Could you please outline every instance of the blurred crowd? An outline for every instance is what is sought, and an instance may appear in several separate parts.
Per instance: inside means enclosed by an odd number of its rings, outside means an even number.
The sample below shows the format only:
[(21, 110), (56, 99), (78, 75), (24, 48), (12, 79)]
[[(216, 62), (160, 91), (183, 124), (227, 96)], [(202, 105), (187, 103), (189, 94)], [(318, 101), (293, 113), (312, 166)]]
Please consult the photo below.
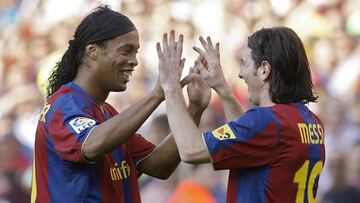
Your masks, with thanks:
[[(142, 97), (154, 87), (158, 75), (155, 43), (161, 39), (163, 33), (173, 29), (185, 36), (183, 56), (187, 59), (184, 72), (188, 71), (197, 56), (191, 46), (199, 46), (198, 36), (210, 36), (220, 43), (221, 57), (224, 72), (237, 97), (245, 109), (251, 108), (247, 99), (247, 86), (237, 78), (239, 67), (236, 61), (236, 56), (250, 34), (259, 28), (285, 25), (296, 31), (304, 43), (311, 67), (316, 92), (319, 97), (318, 103), (310, 104), (311, 109), (319, 115), (325, 127), (325, 138), (327, 158), (320, 180), (317, 202), (360, 202), (360, 18), (360, 0), (110, 0), (102, 2), (127, 15), (134, 21), (140, 35), (139, 63), (125, 92), (111, 94), (107, 101), (121, 111)], [(70, 1), (48, 0), (0, 0), (0, 193), (0, 203), (14, 202), (18, 203), (29, 202), (31, 182), (33, 147), (37, 120), (45, 98), (46, 81), (49, 73), (65, 51), (76, 27), (86, 13), (99, 4), (99, 0), (78, 0)], [(214, 172), (210, 164), (192, 166), (182, 163), (168, 180), (163, 181), (144, 176), (139, 179), (143, 203), (218, 202), (225, 202), (227, 175), (226, 171)], [(163, 103), (139, 130), (146, 138), (155, 143), (159, 143), (169, 132)], [(224, 117), (219, 100), (214, 93), (211, 104), (204, 114), (200, 125), (203, 131), (213, 130), (224, 122)]]

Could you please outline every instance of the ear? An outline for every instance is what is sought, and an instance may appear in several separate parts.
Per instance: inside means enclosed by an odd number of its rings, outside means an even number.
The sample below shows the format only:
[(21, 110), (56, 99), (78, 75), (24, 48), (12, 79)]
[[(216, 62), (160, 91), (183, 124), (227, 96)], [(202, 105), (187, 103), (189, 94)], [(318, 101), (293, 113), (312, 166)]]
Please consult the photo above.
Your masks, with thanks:
[(99, 47), (97, 45), (93, 44), (88, 44), (85, 49), (86, 55), (92, 59), (96, 60), (97, 58), (98, 53), (99, 49), (98, 51)]
[(258, 69), (259, 71), (258, 73), (264, 81), (268, 81), (267, 80), (271, 72), (271, 67), (268, 61), (262, 61), (260, 68)]

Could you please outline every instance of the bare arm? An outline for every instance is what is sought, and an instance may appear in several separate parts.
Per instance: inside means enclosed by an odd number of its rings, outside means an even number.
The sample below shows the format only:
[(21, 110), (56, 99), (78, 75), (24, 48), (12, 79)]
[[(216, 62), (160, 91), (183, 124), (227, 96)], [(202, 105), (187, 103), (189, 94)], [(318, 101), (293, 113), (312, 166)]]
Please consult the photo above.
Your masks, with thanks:
[[(138, 168), (140, 171), (145, 173), (151, 176), (162, 179), (167, 179), (177, 167), (180, 161), (179, 153), (173, 135), (169, 134), (161, 143), (157, 145), (156, 149), (151, 154), (151, 155), (146, 158), (139, 163)], [(197, 107), (191, 105), (187, 108), (190, 114), (194, 120), (197, 125), (199, 125), (201, 116), (204, 110)]]
[[(152, 154), (144, 160), (139, 163), (139, 169), (149, 175), (163, 179), (168, 178), (175, 169), (178, 164), (180, 160), (179, 152), (172, 134), (170, 134), (160, 143)], [(209, 104), (211, 97), (211, 92), (210, 87), (206, 86), (198, 72), (198, 68), (196, 66), (190, 69), (189, 75), (187, 76), (188, 80), (187, 91), (189, 99), (189, 105), (187, 110), (195, 124), (198, 126), (200, 122), (202, 114)], [(180, 39), (180, 43), (182, 43)]]
[(225, 114), (227, 121), (232, 121), (236, 120), (241, 116), (245, 113), (244, 112), (238, 101), (232, 92), (231, 89), (227, 83), (225, 83), (221, 86), (220, 86), (216, 89), (215, 90), (219, 96), (220, 99), (222, 103)]
[(163, 38), (163, 50), (161, 50), (160, 42), (157, 45), (157, 49), (159, 60), (160, 81), (165, 93), (165, 98), (167, 103), (166, 107), (169, 124), (179, 150), (180, 156), (183, 161), (190, 163), (196, 163), (209, 162), (210, 158), (202, 138), (202, 134), (186, 109), (186, 106), (179, 82), (183, 66), (180, 65), (182, 48), (182, 42), (175, 42), (175, 35), (174, 31), (171, 31), (170, 36), (170, 40), (168, 40), (166, 33)]
[(112, 118), (103, 123), (102, 123), (95, 127), (89, 134), (87, 138), (82, 147), (82, 153), (85, 158), (90, 161), (95, 160), (105, 154), (112, 151), (119, 146), (128, 140), (139, 128), (163, 100), (163, 97), (154, 91), (138, 102)]
[(205, 51), (201, 50), (200, 48), (194, 47), (194, 50), (200, 54), (200, 58), (198, 66), (201, 67), (200, 72), (201, 75), (204, 79), (207, 84), (216, 91), (220, 98), (223, 105), (224, 110), (226, 118), (229, 121), (235, 120), (239, 118), (244, 112), (236, 98), (232, 92), (230, 87), (225, 79), (220, 62), (219, 42), (214, 47), (210, 37), (207, 38), (206, 42), (203, 37), (199, 37), (200, 41)]
[(175, 85), (173, 86), (166, 87), (165, 96), (167, 104), (166, 108), (170, 127), (174, 136), (176, 142), (178, 146), (181, 159), (185, 162), (194, 164), (210, 162), (209, 154), (204, 143), (202, 139), (202, 133), (191, 118), (190, 113), (186, 110), (185, 101), (181, 89), (178, 89)]
[[(127, 141), (139, 128), (145, 121), (164, 99), (164, 93), (162, 89), (158, 80), (154, 90), (148, 95), (141, 100), (116, 116), (97, 126), (90, 132), (86, 140), (83, 144), (82, 149), (82, 153), (86, 160), (91, 161), (95, 160), (105, 154), (112, 151), (119, 146)], [(185, 86), (189, 82), (189, 78), (187, 77), (181, 81), (181, 86)]]

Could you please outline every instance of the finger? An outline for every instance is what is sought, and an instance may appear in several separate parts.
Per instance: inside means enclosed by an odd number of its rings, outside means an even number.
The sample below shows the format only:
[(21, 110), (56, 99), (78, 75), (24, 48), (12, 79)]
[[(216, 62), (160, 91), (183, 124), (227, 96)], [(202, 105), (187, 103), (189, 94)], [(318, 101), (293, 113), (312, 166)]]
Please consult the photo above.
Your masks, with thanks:
[(198, 53), (204, 58), (206, 59), (208, 56), (208, 54), (204, 51), (199, 48), (194, 46), (193, 49)]
[[(201, 55), (199, 55), (196, 60), (197, 61), (201, 63), (202, 63), (203, 66), (207, 69), (208, 69), (207, 64), (207, 62), (205, 58)], [(205, 54), (207, 53), (205, 52), (204, 52)]]
[(181, 88), (182, 87), (183, 87), (188, 84), (192, 82), (194, 80), (195, 76), (195, 74), (190, 74), (186, 76), (180, 81)]
[(201, 55), (200, 55), (195, 59), (198, 61), (202, 61), (204, 57)]
[[(200, 69), (199, 65), (195, 65), (193, 69), (193, 73), (199, 74), (200, 73)], [(201, 62), (200, 61), (200, 63), (201, 63)]]
[(163, 53), (161, 49), (161, 46), (159, 42), (157, 42), (156, 47), (159, 61), (160, 60), (164, 59), (163, 58)]
[(208, 70), (203, 66), (203, 64), (197, 61), (195, 61), (196, 68), (198, 69), (199, 73), (202, 77), (204, 77), (208, 74)]
[(200, 35), (199, 39), (202, 45), (206, 52), (207, 51), (209, 50), (208, 47), (207, 43), (203, 37), (201, 36)]
[(199, 61), (195, 61), (195, 68), (199, 73), (201, 69), (203, 69), (207, 71), (203, 64)]
[(189, 70), (189, 74), (194, 73), (194, 67), (190, 67)]
[(201, 55), (199, 55), (196, 60), (202, 63), (205, 68), (207, 69), (207, 62), (205, 58)]
[(175, 39), (175, 31), (173, 30), (170, 31), (169, 46), (171, 47), (169, 47), (171, 51), (174, 51), (175, 49), (175, 45), (176, 47), (175, 42), (176, 44)]
[(163, 43), (162, 41), (163, 47), (163, 52), (164, 54), (168, 54), (169, 53), (168, 48), (169, 50), (168, 45), (168, 40), (167, 33), (164, 33), (163, 38)]
[(181, 73), (183, 69), (185, 64), (186, 59), (185, 58), (181, 59), (180, 64), (180, 66), (179, 64), (180, 67)]
[(176, 52), (176, 56), (179, 58), (181, 58), (182, 53), (183, 49), (183, 36), (184, 35), (180, 34), (179, 39), (176, 44), (176, 48), (175, 46)]
[(211, 38), (208, 36), (207, 39), (207, 43), (209, 48), (213, 50), (215, 49), (212, 42)]

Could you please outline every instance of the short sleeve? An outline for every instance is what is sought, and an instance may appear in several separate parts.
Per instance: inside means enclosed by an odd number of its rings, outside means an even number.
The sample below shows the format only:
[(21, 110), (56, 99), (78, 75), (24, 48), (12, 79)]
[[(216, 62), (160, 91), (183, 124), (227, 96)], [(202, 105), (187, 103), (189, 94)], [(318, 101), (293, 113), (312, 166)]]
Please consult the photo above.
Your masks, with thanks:
[(56, 153), (62, 158), (68, 161), (75, 162), (84, 162), (81, 152), (82, 145), (87, 136), (93, 127), (100, 123), (91, 116), (85, 112), (86, 105), (75, 101), (70, 97), (57, 102), (54, 106), (50, 118), (46, 119), (46, 124), (48, 129), (48, 133), (53, 143)]
[(133, 160), (136, 163), (144, 158), (150, 154), (156, 147), (154, 144), (148, 141), (139, 134), (135, 134), (128, 140), (127, 145), (127, 149), (129, 150)]
[(278, 124), (274, 114), (267, 108), (256, 108), (248, 111), (236, 121), (232, 121), (212, 131), (203, 134), (204, 141), (208, 149), (213, 165), (215, 169), (226, 169), (243, 168), (263, 166), (270, 163), (273, 159), (276, 152), (276, 148), (279, 139)]

